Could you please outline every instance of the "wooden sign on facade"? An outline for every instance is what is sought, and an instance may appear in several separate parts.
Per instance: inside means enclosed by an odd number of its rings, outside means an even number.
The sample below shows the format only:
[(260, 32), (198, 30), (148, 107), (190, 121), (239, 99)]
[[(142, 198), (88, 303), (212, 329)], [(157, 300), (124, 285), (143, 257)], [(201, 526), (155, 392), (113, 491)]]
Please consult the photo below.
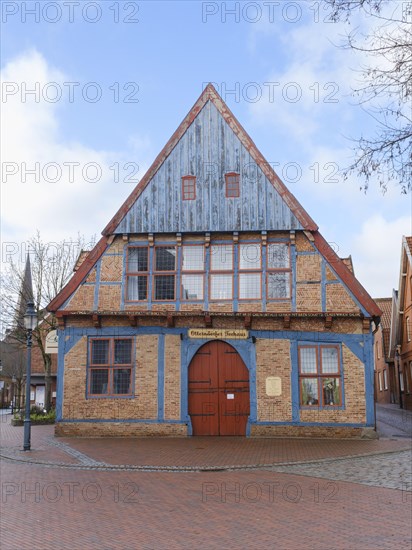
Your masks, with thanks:
[(210, 329), (200, 328), (198, 329), (189, 329), (188, 334), (189, 338), (206, 339), (248, 339), (248, 331), (240, 329)]

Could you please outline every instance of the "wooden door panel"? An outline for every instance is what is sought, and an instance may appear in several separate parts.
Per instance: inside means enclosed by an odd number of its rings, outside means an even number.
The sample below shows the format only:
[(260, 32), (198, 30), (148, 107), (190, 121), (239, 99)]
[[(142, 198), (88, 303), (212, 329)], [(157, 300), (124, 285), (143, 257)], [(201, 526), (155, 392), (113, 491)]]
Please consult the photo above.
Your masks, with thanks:
[(193, 358), (189, 368), (189, 413), (192, 423), (193, 435), (246, 435), (246, 425), (250, 410), (249, 383), (249, 372), (238, 353), (228, 344), (218, 341), (214, 341), (203, 346)]

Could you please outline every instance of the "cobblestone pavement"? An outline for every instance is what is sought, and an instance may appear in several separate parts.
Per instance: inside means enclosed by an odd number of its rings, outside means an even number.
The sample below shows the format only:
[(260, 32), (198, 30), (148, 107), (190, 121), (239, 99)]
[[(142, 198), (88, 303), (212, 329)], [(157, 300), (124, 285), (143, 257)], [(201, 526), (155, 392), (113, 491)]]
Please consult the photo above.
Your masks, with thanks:
[[(161, 442), (139, 440), (123, 444), (118, 440), (63, 440), (53, 438), (52, 427), (38, 426), (32, 430), (32, 452), (21, 452), (22, 430), (1, 422), (3, 454), (9, 456), (0, 463), (1, 492), (0, 550), (191, 550), (262, 549), (291, 550), (341, 550), (410, 549), (412, 532), (410, 478), (411, 458), (410, 441), (404, 439), (373, 441), (282, 441), (242, 442), (229, 439), (220, 443), (208, 439)], [(183, 471), (191, 457), (204, 456), (203, 465), (214, 466), (219, 449), (223, 454), (222, 464), (240, 462), (238, 470), (214, 471)], [(182, 453), (182, 471), (135, 471), (140, 459), (150, 465), (158, 449), (158, 464), (165, 464)], [(259, 462), (273, 464), (267, 467), (255, 465)], [(120, 466), (124, 460), (132, 466), (127, 468)], [(230, 455), (239, 451), (239, 457)]]
[(332, 480), (336, 480), (345, 481), (378, 487), (383, 487), (412, 492), (412, 450), (407, 450), (390, 454), (386, 454), (363, 457), (356, 457), (345, 459), (324, 460), (313, 464), (304, 464), (284, 466), (275, 466), (271, 468), (272, 471), (297, 474), (322, 478)]

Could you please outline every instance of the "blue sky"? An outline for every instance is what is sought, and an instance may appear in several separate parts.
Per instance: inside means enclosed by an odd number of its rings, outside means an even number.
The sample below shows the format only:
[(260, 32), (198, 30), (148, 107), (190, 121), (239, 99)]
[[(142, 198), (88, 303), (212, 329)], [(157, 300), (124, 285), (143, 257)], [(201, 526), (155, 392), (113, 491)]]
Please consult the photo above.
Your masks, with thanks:
[[(359, 190), (361, 183), (355, 176), (344, 182), (336, 171), (351, 161), (351, 137), (373, 130), (372, 121), (356, 103), (350, 92), (359, 78), (358, 69), (367, 59), (336, 47), (348, 28), (342, 23), (323, 22), (327, 14), (318, 2), (154, 2), (107, 2), (2, 2), (2, 234), (3, 265), (10, 250), (24, 252), (27, 239), (39, 228), (44, 239), (52, 242), (80, 234), (98, 236), (199, 96), (206, 82), (215, 82), (218, 91), (281, 178), (319, 225), (321, 231), (343, 257), (352, 254), (356, 274), (373, 297), (390, 296), (392, 288), (398, 286), (401, 234), (411, 234), (411, 195), (401, 195), (398, 188), (390, 188), (384, 195), (373, 185), (366, 195)], [(366, 31), (375, 23), (369, 18), (360, 15), (350, 25)], [(26, 168), (36, 172), (22, 177)]]

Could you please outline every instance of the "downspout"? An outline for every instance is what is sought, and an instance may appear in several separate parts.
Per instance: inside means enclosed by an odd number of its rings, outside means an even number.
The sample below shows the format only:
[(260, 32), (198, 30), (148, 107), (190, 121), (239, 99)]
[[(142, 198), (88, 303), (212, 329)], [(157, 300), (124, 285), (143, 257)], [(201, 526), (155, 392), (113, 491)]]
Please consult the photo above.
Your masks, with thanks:
[[(375, 368), (373, 370), (373, 376), (374, 398), (374, 429), (376, 433), (377, 431), (377, 426), (376, 409), (377, 391), (376, 387), (376, 383)], [(374, 317), (373, 320), (376, 328), (372, 331), (372, 335), (374, 336), (378, 330), (380, 322), (380, 317)], [(375, 367), (375, 348), (373, 348), (373, 361)]]
[(399, 392), (399, 400), (400, 408), (403, 409), (403, 402), (402, 397), (401, 382), (400, 363), (400, 356), (399, 349), (397, 349), (401, 346), (397, 346), (395, 351), (395, 355), (397, 367), (398, 384)]

